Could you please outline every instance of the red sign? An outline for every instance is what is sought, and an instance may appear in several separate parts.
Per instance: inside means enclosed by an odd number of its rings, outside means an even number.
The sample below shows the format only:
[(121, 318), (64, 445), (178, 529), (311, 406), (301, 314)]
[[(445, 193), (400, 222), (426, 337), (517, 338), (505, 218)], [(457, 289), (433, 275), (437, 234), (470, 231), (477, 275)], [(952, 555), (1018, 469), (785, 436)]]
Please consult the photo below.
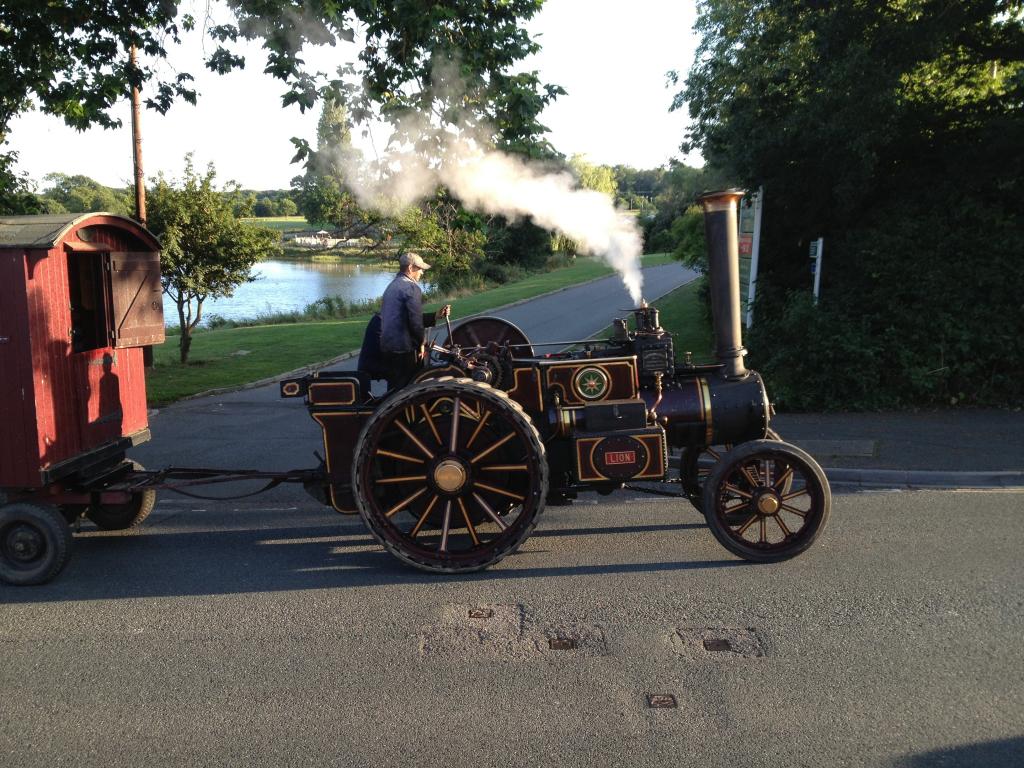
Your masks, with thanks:
[(752, 247), (753, 235), (744, 234), (739, 237), (739, 255), (744, 256), (752, 256)]
[(620, 451), (616, 452), (605, 452), (604, 459), (606, 465), (615, 465), (636, 464), (636, 455), (635, 451)]

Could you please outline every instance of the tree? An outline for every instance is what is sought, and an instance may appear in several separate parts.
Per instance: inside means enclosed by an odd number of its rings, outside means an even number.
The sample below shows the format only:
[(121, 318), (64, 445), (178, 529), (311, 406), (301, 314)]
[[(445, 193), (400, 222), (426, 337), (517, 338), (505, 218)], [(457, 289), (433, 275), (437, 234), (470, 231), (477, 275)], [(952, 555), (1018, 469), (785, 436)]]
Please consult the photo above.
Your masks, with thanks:
[[(610, 166), (599, 166), (589, 163), (583, 154), (574, 154), (569, 159), (568, 166), (580, 187), (603, 193), (614, 201), (616, 199), (617, 185), (613, 171)], [(559, 233), (552, 236), (551, 249), (571, 259), (576, 257), (578, 246), (571, 238)]]
[(304, 175), (293, 178), (292, 188), (297, 200), (298, 209), (310, 223), (331, 225), (346, 237), (358, 237), (365, 233), (367, 224), (375, 218), (359, 208), (353, 196), (345, 187), (345, 180), (353, 164), (359, 160), (359, 153), (351, 144), (351, 126), (345, 104), (329, 95), (324, 101), (317, 129), (317, 147), (307, 158)]
[(636, 169), (629, 166), (617, 165), (612, 168), (616, 184), (617, 199), (621, 205), (630, 209), (638, 208), (642, 210), (651, 206), (655, 192), (665, 172), (663, 168), (649, 169)]
[(256, 215), (254, 211), (256, 203), (256, 197), (254, 193), (241, 190), (233, 193), (228, 196), (232, 206), (232, 213), (237, 218), (250, 218)]
[(670, 230), (672, 238), (676, 244), (672, 255), (690, 268), (699, 268), (706, 271), (707, 265), (707, 253), (705, 241), (704, 220), (701, 209), (693, 204), (674, 220)]
[[(1024, 142), (1024, 6), (1017, 0), (918, 0), (900, 3), (810, 3), (791, 0), (704, 0), (697, 23), (703, 40), (675, 107), (687, 107), (693, 122), (684, 148), (700, 147), (708, 163), (724, 169), (733, 183), (766, 189), (757, 305), (751, 343), (779, 398), (794, 407), (891, 407), (905, 404), (1021, 402), (1024, 385), (1004, 364), (1024, 354), (1024, 313), (1017, 288), (1024, 280), (1024, 250), (1019, 235), (1024, 222), (1024, 159), (1018, 149)], [(807, 243), (820, 235), (827, 239), (819, 306), (810, 306)], [(850, 368), (854, 360), (863, 372), (853, 376), (832, 373)]]
[(617, 185), (613, 170), (610, 166), (594, 165), (587, 161), (585, 156), (581, 154), (573, 154), (569, 160), (569, 165), (580, 186), (583, 188), (601, 192), (614, 199), (617, 191)]
[(33, 193), (32, 185), (25, 176), (17, 173), (13, 168), (17, 157), (16, 153), (0, 154), (0, 215), (19, 215), (39, 213), (46, 207)]
[(653, 196), (653, 211), (648, 211), (643, 218), (644, 226), (645, 250), (649, 253), (676, 251), (680, 246), (686, 227), (683, 222), (688, 208), (693, 205), (700, 191), (724, 185), (718, 173), (709, 167), (698, 169), (673, 160), (667, 170), (661, 170), (651, 182), (648, 194)]
[[(536, 72), (510, 73), (515, 64), (540, 49), (521, 25), (539, 11), (543, 0), (395, 0), (385, 3), (350, 0), (307, 2), (300, 0), (226, 0), (232, 18), (208, 20), (204, 27), (214, 43), (204, 66), (222, 74), (245, 65), (245, 58), (232, 49), (239, 39), (261, 40), (269, 60), (264, 72), (284, 82), (283, 105), (295, 104), (305, 112), (324, 94), (348, 95), (356, 123), (380, 115), (398, 125), (408, 113), (432, 114), (443, 122), (488, 123), (503, 146), (532, 152), (544, 147), (544, 128), (537, 119), (544, 106), (562, 92), (559, 87), (541, 84)], [(76, 128), (119, 125), (110, 108), (126, 97), (131, 85), (143, 87), (147, 106), (164, 113), (177, 98), (196, 101), (188, 71), (163, 80), (159, 63), (167, 56), (166, 44), (197, 25), (188, 13), (179, 16), (180, 0), (66, 0), (60, 3), (41, 3), (36, 0), (5, 0), (0, 11), (0, 137), (13, 117), (35, 100), (44, 112), (57, 115)], [(301, 54), (304, 44), (336, 45), (354, 41), (357, 27), (365, 41), (356, 64), (331, 75), (307, 71)], [(444, 65), (457, 69), (461, 84), (434, 83), (432, 75)], [(134, 43), (150, 63), (131, 67), (126, 51)], [(294, 139), (301, 160), (310, 150), (304, 141)], [(344, 82), (343, 73), (363, 84), (355, 91)]]
[(421, 253), (436, 270), (431, 271), (430, 277), (441, 290), (448, 290), (463, 282), (483, 260), (487, 240), (482, 217), (465, 212), (456, 201), (443, 192), (439, 192), (435, 197), (416, 206), (411, 206), (383, 223), (383, 228), (392, 238), (404, 243), (406, 247)]
[(134, 203), (128, 192), (107, 187), (84, 175), (69, 175), (61, 173), (49, 173), (44, 178), (45, 185), (42, 194), (45, 199), (53, 202), (63, 210), (69, 212), (87, 212), (104, 211), (129, 216), (134, 208)]
[(281, 197), (276, 204), (276, 216), (288, 217), (295, 216), (298, 212), (297, 204), (289, 197)]
[(214, 188), (215, 170), (211, 162), (203, 176), (195, 173), (190, 155), (186, 157), (184, 177), (179, 186), (159, 175), (148, 197), (148, 225), (162, 243), (161, 265), (163, 288), (176, 304), (180, 328), (180, 362), (187, 363), (194, 329), (201, 323), (203, 304), (207, 298), (231, 296), (236, 286), (253, 279), (251, 269), (256, 262), (278, 252), (280, 235), (274, 231), (238, 221), (233, 214), (230, 196)]
[(256, 201), (252, 209), (254, 217), (265, 218), (275, 215), (274, 205), (273, 201), (266, 197), (259, 197)]
[(500, 264), (512, 265), (524, 269), (540, 269), (553, 254), (553, 239), (551, 233), (537, 225), (529, 218), (510, 222), (502, 216), (494, 216), (488, 222), (487, 252), (490, 259)]

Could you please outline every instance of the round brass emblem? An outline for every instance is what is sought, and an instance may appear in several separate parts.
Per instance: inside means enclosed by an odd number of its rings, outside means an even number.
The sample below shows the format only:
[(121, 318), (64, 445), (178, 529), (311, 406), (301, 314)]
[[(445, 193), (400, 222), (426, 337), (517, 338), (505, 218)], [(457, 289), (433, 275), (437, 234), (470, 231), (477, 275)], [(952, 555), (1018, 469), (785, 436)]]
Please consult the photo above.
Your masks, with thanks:
[(452, 460), (445, 460), (438, 464), (434, 471), (434, 482), (442, 491), (450, 493), (456, 492), (463, 486), (466, 481), (467, 476), (464, 468), (459, 462)]
[(610, 384), (608, 375), (605, 370), (597, 367), (584, 367), (574, 376), (574, 386), (579, 396), (585, 400), (598, 400), (604, 398), (607, 394)]
[(765, 494), (760, 497), (757, 502), (758, 511), (762, 514), (767, 516), (774, 515), (780, 507), (780, 502), (778, 498), (771, 494)]

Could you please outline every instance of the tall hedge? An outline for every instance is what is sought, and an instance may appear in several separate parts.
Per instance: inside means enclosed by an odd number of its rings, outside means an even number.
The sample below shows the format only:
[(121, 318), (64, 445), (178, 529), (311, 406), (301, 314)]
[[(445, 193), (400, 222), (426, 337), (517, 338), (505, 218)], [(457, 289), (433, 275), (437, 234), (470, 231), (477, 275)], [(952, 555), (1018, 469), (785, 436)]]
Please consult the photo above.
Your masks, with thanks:
[[(1015, 373), (1024, 354), (1024, 131), (1024, 32), (1020, 4), (996, 0), (812, 3), (795, 0), (707, 0), (701, 4), (698, 26), (704, 39), (676, 106), (689, 108), (693, 121), (688, 141), (742, 185), (766, 187), (760, 290), (750, 339), (751, 361), (769, 376), (775, 395), (789, 408), (870, 408), (946, 404), (1021, 405), (1024, 401), (1024, 378)], [(825, 237), (820, 303), (812, 303), (809, 241)]]

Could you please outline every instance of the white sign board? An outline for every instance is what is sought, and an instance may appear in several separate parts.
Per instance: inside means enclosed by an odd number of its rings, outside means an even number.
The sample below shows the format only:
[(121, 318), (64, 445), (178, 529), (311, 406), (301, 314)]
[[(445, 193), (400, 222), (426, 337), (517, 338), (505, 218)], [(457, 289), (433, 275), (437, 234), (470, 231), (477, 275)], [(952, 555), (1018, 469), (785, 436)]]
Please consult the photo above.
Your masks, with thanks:
[(752, 307), (755, 300), (764, 191), (762, 186), (758, 191), (743, 199), (740, 204), (738, 227), (740, 285), (741, 297), (745, 297), (745, 324), (748, 329), (752, 324)]

